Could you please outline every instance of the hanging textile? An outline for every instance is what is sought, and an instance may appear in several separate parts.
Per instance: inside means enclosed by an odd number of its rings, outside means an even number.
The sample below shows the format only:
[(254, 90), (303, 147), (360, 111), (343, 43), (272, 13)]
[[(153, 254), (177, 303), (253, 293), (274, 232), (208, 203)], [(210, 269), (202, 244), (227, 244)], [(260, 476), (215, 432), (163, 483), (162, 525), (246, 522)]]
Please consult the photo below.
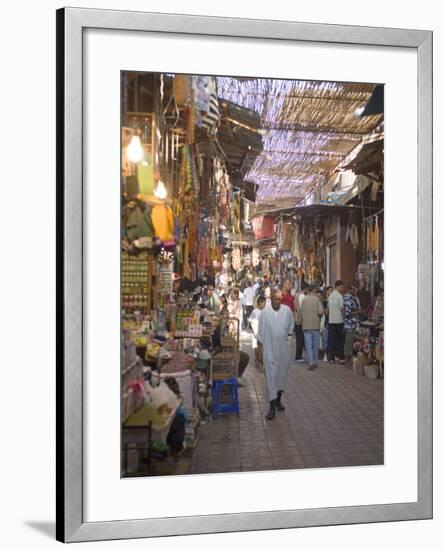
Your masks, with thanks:
[(197, 158), (196, 154), (195, 147), (191, 147), (189, 151), (190, 162), (191, 168), (191, 176), (192, 190), (194, 197), (198, 196), (200, 189), (200, 181), (199, 172), (197, 164)]
[(283, 244), (283, 223), (282, 219), (280, 219), (275, 227), (275, 236), (277, 248), (282, 250)]
[(377, 198), (379, 187), (380, 185), (378, 181), (374, 180), (372, 181), (371, 192), (371, 201), (374, 202), (378, 199)]
[(145, 153), (144, 158), (141, 162), (137, 164), (137, 180), (139, 188), (141, 194), (146, 195), (154, 195), (154, 175), (152, 159), (150, 154)]
[(183, 276), (189, 279), (191, 279), (191, 269), (189, 259), (189, 239), (187, 238), (184, 245), (183, 262)]
[(380, 221), (379, 234), (379, 247), (378, 245), (379, 255), (378, 259), (381, 263), (384, 257), (384, 233), (383, 228), (384, 230), (383, 221), (383, 216)]
[(293, 229), (291, 224), (285, 223), (282, 227), (282, 249), (286, 251), (291, 251)]
[(185, 112), (186, 126), (186, 138), (187, 144), (191, 145), (195, 143), (195, 136), (196, 116), (194, 104), (194, 92), (195, 91), (191, 90), (191, 96), (189, 105)]
[(349, 220), (349, 224), (348, 222), (345, 235), (345, 242), (349, 242), (350, 238), (351, 230), (351, 225)]
[(191, 76), (187, 75), (175, 75), (173, 82), (173, 93), (175, 100), (178, 105), (183, 105), (187, 104), (190, 98), (191, 94)]
[(151, 211), (148, 206), (143, 213), (139, 206), (135, 206), (131, 211), (125, 224), (126, 236), (130, 242), (143, 237), (152, 238), (154, 235), (154, 230), (153, 225), (151, 222)]
[(299, 224), (295, 224), (294, 226), (292, 238), (291, 249), (292, 256), (299, 259), (303, 256), (303, 246), (302, 237)]
[(192, 281), (196, 281), (197, 279), (197, 266), (195, 262), (193, 260), (190, 265), (191, 265), (191, 279)]
[(161, 204), (153, 207), (151, 214), (151, 220), (156, 234), (162, 242), (164, 246), (169, 246), (174, 244), (174, 217), (171, 208), (163, 204)]
[(188, 238), (189, 252), (190, 256), (194, 259), (197, 253), (198, 237), (197, 232), (196, 217), (195, 213), (191, 213), (188, 219)]
[(355, 224), (353, 224), (351, 228), (350, 236), (350, 240), (352, 245), (355, 250), (357, 249), (359, 243), (359, 239), (358, 226)]
[(231, 205), (231, 224), (233, 233), (240, 234), (241, 229), (240, 226), (240, 194), (238, 193), (232, 196)]
[(374, 249), (376, 260), (379, 260), (379, 225), (378, 216), (376, 216), (374, 226)]
[(207, 109), (201, 109), (202, 113), (201, 113), (198, 121), (198, 125), (203, 128), (207, 130), (208, 134), (213, 135), (217, 133), (218, 124), (220, 119), (219, 105), (217, 97), (216, 86), (216, 80), (212, 77), (207, 77), (208, 79), (207, 91), (209, 95), (208, 100)]
[(213, 262), (218, 262), (218, 251), (216, 246), (210, 246), (210, 260)]
[(367, 261), (371, 261), (372, 260), (373, 252), (373, 236), (372, 219), (368, 220), (367, 219), (366, 228), (367, 233), (366, 238), (367, 260)]
[(202, 272), (209, 266), (210, 262), (209, 249), (208, 245), (208, 241), (207, 237), (200, 240), (197, 261), (197, 266), (199, 271)]
[(229, 194), (228, 188), (223, 184), (220, 188), (220, 220), (221, 224), (225, 224), (226, 221), (228, 217)]
[(207, 112), (209, 108), (210, 98), (209, 82), (211, 77), (202, 75), (197, 76), (192, 76), (192, 86), (194, 94), (195, 109), (199, 112), (202, 111)]

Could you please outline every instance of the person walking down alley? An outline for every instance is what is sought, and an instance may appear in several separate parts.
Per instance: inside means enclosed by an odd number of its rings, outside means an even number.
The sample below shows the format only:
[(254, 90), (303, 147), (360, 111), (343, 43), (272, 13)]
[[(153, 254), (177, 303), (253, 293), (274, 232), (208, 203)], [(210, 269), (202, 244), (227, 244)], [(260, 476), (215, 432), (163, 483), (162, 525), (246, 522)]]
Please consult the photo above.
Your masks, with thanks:
[(261, 359), (259, 354), (259, 350), (258, 346), (257, 337), (259, 322), (259, 318), (265, 306), (266, 301), (264, 296), (258, 296), (256, 308), (254, 308), (248, 319), (250, 325), (253, 333), (252, 338), (252, 348), (255, 354), (255, 364), (256, 368), (259, 368), (261, 364)]
[(296, 350), (295, 361), (303, 361), (303, 357), (302, 357), (304, 345), (304, 338), (302, 326), (301, 306), (305, 298), (308, 293), (308, 284), (304, 282), (301, 285), (301, 290), (296, 295), (294, 299), (294, 316), (295, 328), (294, 326), (296, 341)]
[(335, 288), (331, 293), (328, 299), (329, 327), (328, 352), (328, 359), (331, 364), (337, 359), (340, 364), (344, 364), (344, 341), (343, 322), (344, 302), (343, 298), (344, 290), (344, 284), (342, 280), (337, 280), (335, 284)]
[(250, 280), (248, 280), (246, 288), (244, 290), (244, 328), (247, 328), (250, 315), (251, 315), (254, 309), (255, 290)]
[(229, 294), (228, 299), (228, 310), (231, 318), (230, 325), (230, 332), (236, 333), (240, 334), (242, 328), (243, 318), (243, 313), (241, 304), (240, 299), (240, 293), (238, 288), (233, 288)]
[(270, 295), (271, 305), (266, 307), (260, 315), (257, 337), (265, 371), (268, 400), (270, 407), (265, 419), (271, 420), (275, 418), (276, 410), (285, 411), (282, 401), (282, 396), (287, 387), (290, 360), (289, 337), (293, 332), (294, 319), (290, 308), (281, 304), (282, 294), (280, 290), (274, 289)]
[(282, 292), (282, 305), (286, 305), (290, 308), (292, 312), (294, 312), (295, 306), (294, 302), (294, 298), (291, 294), (291, 283), (289, 280), (285, 280), (282, 284), (281, 288)]
[(302, 326), (307, 354), (308, 370), (314, 370), (317, 366), (319, 352), (320, 328), (321, 319), (324, 313), (324, 309), (322, 303), (317, 294), (314, 286), (309, 286), (309, 293), (303, 301), (301, 306), (302, 322)]
[[(322, 359), (324, 359), (324, 354), (327, 361), (328, 359), (328, 326), (329, 322), (328, 307), (328, 299), (333, 289), (331, 286), (327, 286), (324, 291), (323, 295), (322, 302), (324, 309), (324, 318), (323, 329), (321, 325), (322, 350)], [(322, 319), (321, 324), (322, 326)]]

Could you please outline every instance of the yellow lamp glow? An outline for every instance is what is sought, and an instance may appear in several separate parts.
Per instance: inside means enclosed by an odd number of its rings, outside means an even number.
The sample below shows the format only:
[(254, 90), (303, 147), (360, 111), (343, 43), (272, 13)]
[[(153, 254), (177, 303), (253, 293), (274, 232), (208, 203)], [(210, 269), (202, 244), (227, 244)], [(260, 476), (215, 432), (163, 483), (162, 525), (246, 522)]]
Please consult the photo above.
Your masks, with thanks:
[(163, 182), (161, 181), (159, 181), (155, 190), (155, 195), (160, 199), (165, 199), (167, 196), (167, 191)]
[(130, 143), (127, 148), (126, 155), (129, 161), (136, 163), (140, 162), (144, 156), (144, 151), (141, 142), (140, 137), (135, 135), (131, 139)]

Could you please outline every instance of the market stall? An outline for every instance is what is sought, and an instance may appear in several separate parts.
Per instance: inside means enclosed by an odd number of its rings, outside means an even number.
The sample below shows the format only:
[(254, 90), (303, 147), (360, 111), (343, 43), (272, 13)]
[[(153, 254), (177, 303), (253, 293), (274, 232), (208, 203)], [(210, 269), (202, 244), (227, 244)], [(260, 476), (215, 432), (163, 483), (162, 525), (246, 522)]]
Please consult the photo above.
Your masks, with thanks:
[[(122, 122), (122, 317), (124, 355), (122, 359), (122, 413), (123, 475), (153, 474), (159, 458), (171, 452), (172, 427), (180, 411), (186, 419), (180, 448), (189, 450), (197, 445), (200, 418), (208, 419), (211, 409), (213, 379), (218, 376), (221, 354), (230, 355), (232, 364), (237, 367), (235, 354), (221, 348), (213, 366), (214, 347), (212, 337), (216, 330), (225, 347), (229, 328), (206, 293), (215, 283), (215, 271), (231, 273), (243, 265), (244, 248), (240, 244), (244, 208), (241, 189), (231, 186), (229, 174), (236, 162), (248, 149), (251, 160), (261, 149), (259, 133), (253, 140), (248, 130), (232, 135), (231, 126), (245, 119), (245, 113), (225, 103), (219, 107), (213, 77), (190, 77), (183, 75), (150, 75), (126, 72), (123, 85)], [(175, 401), (171, 387), (173, 379), (180, 399)], [(213, 139), (220, 128), (221, 142)], [(226, 162), (227, 153), (231, 160)]]

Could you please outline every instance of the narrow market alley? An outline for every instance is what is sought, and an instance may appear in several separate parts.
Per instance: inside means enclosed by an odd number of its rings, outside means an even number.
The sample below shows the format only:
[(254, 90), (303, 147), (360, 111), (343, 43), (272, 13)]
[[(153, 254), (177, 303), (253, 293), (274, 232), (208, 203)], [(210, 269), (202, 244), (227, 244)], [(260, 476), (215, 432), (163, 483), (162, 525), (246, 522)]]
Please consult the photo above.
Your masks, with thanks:
[(194, 455), (189, 473), (201, 474), (210, 473), (367, 465), (384, 464), (383, 449), (383, 378), (371, 380), (363, 376), (356, 376), (352, 371), (339, 364), (331, 365), (321, 361), (316, 371), (308, 371), (305, 363), (292, 363), (290, 370), (290, 380), (288, 389), (283, 398), (286, 410), (278, 414), (275, 420), (269, 422), (264, 418), (268, 407), (264, 374), (254, 367), (251, 353), (250, 334), (244, 331), (242, 335), (242, 348), (250, 353), (250, 363), (242, 378), (244, 386), (239, 389), (240, 415), (224, 415), (200, 426), (200, 439)]
[(121, 473), (122, 477), (153, 476), (372, 465), (384, 465), (384, 85), (361, 82), (337, 82), (123, 71), (121, 77)]

